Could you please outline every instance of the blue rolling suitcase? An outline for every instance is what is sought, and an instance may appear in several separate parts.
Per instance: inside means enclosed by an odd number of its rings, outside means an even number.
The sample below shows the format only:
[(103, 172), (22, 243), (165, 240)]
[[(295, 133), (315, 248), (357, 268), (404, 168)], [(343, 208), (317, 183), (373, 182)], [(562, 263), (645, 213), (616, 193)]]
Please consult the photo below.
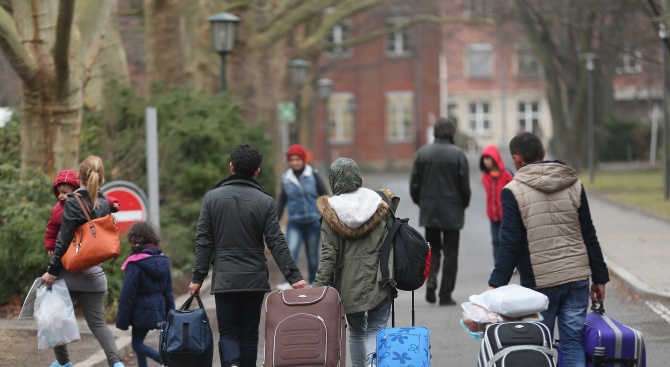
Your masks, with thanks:
[(373, 366), (381, 367), (400, 366), (431, 367), (430, 340), (430, 334), (428, 328), (421, 326), (415, 326), (414, 291), (412, 291), (412, 327), (399, 328), (395, 328), (395, 316), (394, 303), (392, 303), (392, 328), (386, 328), (379, 331), (377, 335), (376, 351), (376, 355), (373, 361)]

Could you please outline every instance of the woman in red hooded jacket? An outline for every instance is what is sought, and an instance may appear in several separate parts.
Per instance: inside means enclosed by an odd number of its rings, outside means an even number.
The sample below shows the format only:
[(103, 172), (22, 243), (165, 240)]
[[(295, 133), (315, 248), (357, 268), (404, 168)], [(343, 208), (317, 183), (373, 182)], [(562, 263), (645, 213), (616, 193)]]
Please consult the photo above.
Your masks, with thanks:
[[(72, 193), (80, 187), (77, 180), (77, 173), (72, 170), (62, 170), (54, 180), (52, 186), (52, 190), (58, 201), (52, 209), (49, 220), (47, 224), (44, 239), (44, 245), (50, 257), (52, 256), (61, 226), (65, 200), (67, 199), (68, 195)], [(119, 208), (119, 201), (109, 195), (105, 197), (109, 201), (112, 212), (118, 212)]]
[(494, 261), (497, 257), (497, 253), (500, 240), (500, 231), (502, 216), (502, 207), (500, 197), (502, 191), (506, 184), (513, 180), (512, 174), (509, 170), (505, 168), (504, 163), (498, 150), (494, 145), (488, 145), (482, 152), (480, 159), (480, 168), (482, 172), (482, 182), (486, 191), (487, 205), (487, 214), (490, 219)]

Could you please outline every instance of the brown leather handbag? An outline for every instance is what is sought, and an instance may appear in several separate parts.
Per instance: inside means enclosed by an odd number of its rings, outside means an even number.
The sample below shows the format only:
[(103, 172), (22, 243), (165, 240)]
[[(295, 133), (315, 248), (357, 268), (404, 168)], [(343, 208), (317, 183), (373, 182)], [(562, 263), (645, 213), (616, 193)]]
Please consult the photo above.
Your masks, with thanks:
[(62, 265), (68, 272), (75, 273), (79, 272), (108, 260), (117, 258), (120, 254), (121, 248), (117, 225), (110, 213), (103, 217), (91, 219), (91, 211), (86, 201), (82, 198), (80, 194), (73, 194), (86, 216), (87, 222), (76, 228), (71, 244), (61, 259)]

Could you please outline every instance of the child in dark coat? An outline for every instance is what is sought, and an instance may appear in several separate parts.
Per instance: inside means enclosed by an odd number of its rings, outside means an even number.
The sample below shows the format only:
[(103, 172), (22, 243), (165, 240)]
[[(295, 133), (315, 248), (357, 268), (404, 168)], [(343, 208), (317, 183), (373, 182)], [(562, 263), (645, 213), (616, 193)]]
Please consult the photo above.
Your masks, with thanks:
[(136, 355), (139, 367), (147, 367), (147, 357), (157, 362), (162, 363), (159, 352), (144, 344), (144, 340), (149, 330), (158, 328), (159, 323), (165, 320), (168, 311), (175, 308), (169, 260), (158, 246), (159, 238), (154, 229), (147, 222), (138, 222), (131, 227), (127, 236), (132, 248), (132, 253), (120, 268), (126, 272), (119, 302), (116, 323), (116, 327), (122, 330), (126, 330), (132, 325), (132, 338), (131, 345)]
[[(57, 175), (52, 184), (52, 190), (58, 201), (53, 207), (50, 215), (50, 219), (47, 224), (44, 239), (44, 245), (50, 257), (53, 256), (55, 246), (62, 223), (62, 217), (64, 209), (64, 204), (68, 196), (80, 187), (78, 181), (77, 173), (72, 170), (63, 170)], [(112, 214), (119, 211), (119, 201), (110, 196), (106, 196), (107, 201), (109, 202)]]

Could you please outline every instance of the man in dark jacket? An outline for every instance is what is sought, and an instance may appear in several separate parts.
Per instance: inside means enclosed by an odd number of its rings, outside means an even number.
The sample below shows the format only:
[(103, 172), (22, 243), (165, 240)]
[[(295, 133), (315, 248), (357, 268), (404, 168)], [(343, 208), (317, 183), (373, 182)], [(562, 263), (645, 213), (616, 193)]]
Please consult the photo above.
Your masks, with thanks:
[(264, 294), (270, 291), (265, 254), (265, 241), (284, 276), (294, 289), (307, 287), (292, 259), (279, 225), (273, 197), (263, 191), (254, 178), (259, 174), (263, 154), (247, 145), (239, 145), (231, 153), (230, 176), (205, 195), (196, 231), (195, 261), (191, 283), (189, 289), (191, 296), (199, 291), (208, 272), (210, 262), (214, 263), (211, 293), (215, 295), (219, 333), (219, 352), (222, 366), (256, 367), (259, 323)]
[[(542, 312), (543, 320), (553, 335), (555, 321), (558, 320), (558, 327), (565, 366), (580, 367), (585, 366), (585, 355), (581, 345), (582, 330), (587, 311), (589, 294), (594, 301), (605, 299), (605, 285), (610, 279), (591, 217), (586, 194), (575, 170), (559, 161), (543, 161), (545, 153), (541, 140), (533, 133), (525, 132), (513, 137), (509, 146), (517, 171), (512, 181), (501, 191), (502, 213), (501, 241), (494, 269), (488, 282), (490, 289), (509, 284), (515, 265), (519, 271), (521, 285), (545, 294), (549, 300), (549, 308)], [(594, 281), (589, 292), (589, 277)]]
[(455, 124), (447, 119), (439, 119), (434, 126), (434, 143), (421, 148), (416, 155), (410, 181), (410, 194), (414, 203), (419, 205), (420, 209), (419, 225), (425, 227), (426, 239), (432, 247), (432, 263), (426, 283), (426, 300), (430, 303), (436, 303), (437, 276), (440, 269), (441, 252), (444, 251), (442, 278), (439, 291), (440, 300), (438, 304), (448, 306), (457, 304), (451, 297), (455, 286), (458, 264), (459, 234), (464, 224), (464, 211), (469, 205), (471, 194), (469, 179), (469, 166), (465, 154), (453, 143), (456, 130)]

